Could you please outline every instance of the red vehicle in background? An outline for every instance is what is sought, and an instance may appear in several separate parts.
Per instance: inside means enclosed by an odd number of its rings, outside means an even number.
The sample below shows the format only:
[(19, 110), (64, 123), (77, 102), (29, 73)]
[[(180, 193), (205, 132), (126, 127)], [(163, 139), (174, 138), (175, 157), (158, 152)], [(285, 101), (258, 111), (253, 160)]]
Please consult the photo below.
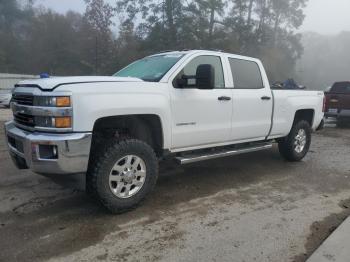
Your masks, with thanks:
[(325, 116), (328, 117), (335, 117), (337, 120), (337, 124), (340, 128), (350, 123), (350, 81), (346, 81), (344, 82), (336, 82), (329, 91), (325, 92), (326, 97)]

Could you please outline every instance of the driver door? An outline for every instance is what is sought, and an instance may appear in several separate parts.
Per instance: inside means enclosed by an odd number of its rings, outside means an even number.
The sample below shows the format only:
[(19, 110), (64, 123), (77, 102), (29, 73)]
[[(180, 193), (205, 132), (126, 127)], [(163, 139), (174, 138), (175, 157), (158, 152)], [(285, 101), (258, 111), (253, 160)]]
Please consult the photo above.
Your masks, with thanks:
[[(232, 91), (225, 88), (225, 77), (222, 63), (223, 59), (221, 56), (207, 55), (201, 55), (194, 58), (187, 63), (177, 75), (171, 87), (172, 130), (172, 148), (174, 151), (186, 148), (200, 148), (229, 141), (231, 132), (232, 106)], [(200, 87), (192, 87), (196, 85), (195, 79), (189, 80), (192, 88), (178, 88), (176, 85), (176, 80), (185, 76), (195, 76), (198, 66), (211, 64), (214, 69), (215, 80), (214, 89), (200, 89)]]

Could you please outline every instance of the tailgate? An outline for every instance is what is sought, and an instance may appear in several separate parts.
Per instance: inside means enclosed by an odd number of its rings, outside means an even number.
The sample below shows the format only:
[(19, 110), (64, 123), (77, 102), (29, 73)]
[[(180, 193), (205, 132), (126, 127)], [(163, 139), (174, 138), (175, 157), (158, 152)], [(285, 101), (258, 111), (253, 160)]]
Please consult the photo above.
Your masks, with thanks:
[(346, 81), (342, 82), (335, 82), (329, 92), (326, 93), (326, 112), (333, 113), (340, 113), (340, 111), (345, 110), (350, 110), (350, 83), (349, 81)]
[(333, 109), (342, 110), (350, 110), (350, 94), (341, 94), (331, 93), (327, 93), (326, 96), (326, 110), (328, 111)]

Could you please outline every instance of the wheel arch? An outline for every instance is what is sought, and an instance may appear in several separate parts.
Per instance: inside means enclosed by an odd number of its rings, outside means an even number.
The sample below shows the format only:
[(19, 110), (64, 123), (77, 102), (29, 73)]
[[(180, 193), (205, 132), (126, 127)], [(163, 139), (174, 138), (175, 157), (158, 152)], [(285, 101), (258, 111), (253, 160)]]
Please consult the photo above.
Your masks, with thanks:
[(110, 139), (121, 137), (131, 137), (145, 142), (151, 146), (159, 157), (163, 155), (164, 139), (163, 127), (160, 116), (153, 114), (138, 114), (136, 115), (125, 115), (111, 116), (103, 117), (98, 119), (94, 122), (93, 131), (93, 139), (91, 149), (92, 153), (95, 149), (96, 151), (96, 146), (103, 141), (105, 143)]
[(313, 109), (300, 109), (296, 111), (294, 117), (293, 126), (299, 121), (303, 120), (307, 121), (310, 125), (311, 128), (313, 125), (315, 113), (315, 110)]

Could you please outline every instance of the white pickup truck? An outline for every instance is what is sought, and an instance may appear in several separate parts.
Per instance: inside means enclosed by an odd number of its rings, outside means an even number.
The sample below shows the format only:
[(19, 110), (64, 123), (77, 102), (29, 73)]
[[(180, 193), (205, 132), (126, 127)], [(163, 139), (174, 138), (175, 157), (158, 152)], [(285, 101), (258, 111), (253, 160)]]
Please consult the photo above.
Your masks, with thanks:
[(86, 173), (87, 191), (97, 198), (111, 211), (116, 213), (131, 209), (141, 202), (154, 187), (157, 181), (159, 161), (171, 157), (180, 164), (184, 164), (271, 148), (273, 143), (277, 141), (281, 155), (289, 161), (300, 161), (307, 154), (311, 141), (311, 132), (317, 129), (323, 118), (324, 92), (291, 90), (271, 90), (262, 62), (257, 59), (220, 52), (196, 50), (160, 53), (137, 61), (110, 77), (78, 77), (56, 78), (23, 81), (16, 85), (11, 105), (15, 119), (5, 124), (8, 147), (15, 164), (21, 169), (29, 168), (39, 174), (53, 174)]

